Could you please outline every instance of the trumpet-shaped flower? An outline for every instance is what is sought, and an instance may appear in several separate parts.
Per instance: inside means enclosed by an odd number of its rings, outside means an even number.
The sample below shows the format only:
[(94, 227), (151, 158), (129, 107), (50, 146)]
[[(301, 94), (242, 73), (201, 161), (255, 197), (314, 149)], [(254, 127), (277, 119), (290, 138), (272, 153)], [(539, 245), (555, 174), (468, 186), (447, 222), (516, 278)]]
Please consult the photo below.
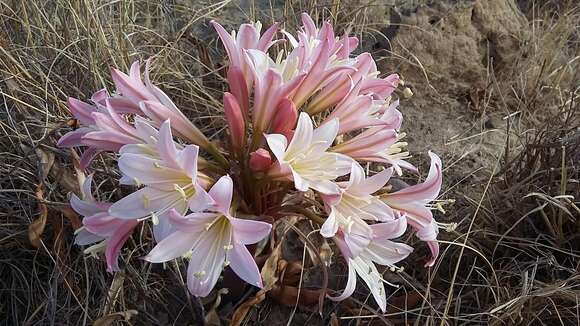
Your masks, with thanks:
[(436, 154), (429, 152), (431, 163), (428, 175), (424, 182), (395, 192), (382, 195), (381, 199), (392, 208), (404, 213), (406, 215), (410, 225), (416, 230), (416, 234), (422, 241), (426, 241), (431, 251), (431, 257), (426, 266), (433, 266), (439, 252), (439, 246), (436, 238), (439, 231), (438, 223), (434, 220), (431, 210), (426, 205), (437, 197), (440, 191), (442, 183), (442, 164), (440, 159)]
[(96, 201), (91, 192), (92, 175), (86, 178), (81, 189), (82, 193), (82, 199), (73, 194), (70, 201), (73, 210), (84, 217), (82, 221), (83, 225), (76, 235), (75, 243), (79, 245), (86, 245), (98, 242), (100, 243), (87, 249), (86, 252), (91, 252), (104, 246), (108, 272), (119, 271), (118, 258), (123, 245), (132, 233), (133, 229), (137, 226), (138, 221), (134, 220), (125, 220), (112, 217), (108, 214), (108, 208), (112, 205), (109, 203)]
[(92, 106), (81, 101), (69, 98), (68, 105), (71, 111), (83, 125), (82, 127), (66, 134), (60, 139), (57, 145), (61, 147), (67, 147), (88, 146), (81, 158), (81, 167), (85, 168), (97, 153), (104, 151), (112, 151), (117, 152), (122, 147), (127, 144), (136, 144), (144, 141), (140, 136), (135, 127), (131, 125), (118, 113), (112, 108), (108, 99), (105, 100), (105, 106), (98, 105)]
[(252, 256), (245, 246), (257, 242), (266, 237), (271, 229), (271, 225), (264, 222), (235, 218), (230, 214), (233, 189), (233, 180), (227, 175), (220, 178), (212, 187), (209, 192), (215, 203), (207, 212), (194, 213), (183, 216), (173, 209), (170, 214), (170, 219), (176, 230), (160, 242), (144, 259), (155, 263), (168, 261), (192, 252), (187, 273), (187, 282), (190, 292), (194, 295), (203, 297), (208, 295), (217, 282), (223, 268), (229, 266), (242, 279), (250, 284), (259, 287), (263, 286), (259, 270)]
[[(208, 178), (197, 172), (198, 156), (198, 147), (194, 145), (189, 145), (180, 150), (177, 149), (172, 137), (169, 121), (165, 121), (159, 131), (159, 138), (156, 144), (156, 155), (137, 153), (133, 150), (125, 151), (119, 159), (119, 168), (123, 174), (122, 183), (136, 185), (146, 185), (141, 189), (136, 191), (113, 204), (109, 209), (109, 213), (116, 218), (125, 219), (142, 219), (146, 217), (151, 217), (154, 225), (155, 238), (159, 241), (169, 234), (172, 229), (167, 217), (169, 210), (174, 209), (181, 214), (185, 214), (189, 208), (193, 211), (200, 211), (212, 204), (212, 200), (202, 186), (199, 179)], [(140, 146), (135, 149), (140, 150)]]
[(401, 113), (395, 108), (399, 105), (397, 100), (387, 108), (383, 113), (381, 119), (384, 123), (378, 126), (372, 127), (352, 138), (331, 148), (332, 151), (346, 155), (356, 160), (385, 163), (389, 164), (394, 168), (398, 175), (402, 175), (402, 169), (408, 169), (416, 173), (417, 169), (405, 160), (411, 157), (408, 152), (404, 150), (408, 143), (399, 141), (406, 135), (395, 131), (400, 128), (402, 120)]
[[(238, 69), (245, 82), (248, 91), (252, 83), (252, 76), (243, 51), (253, 49), (266, 53), (270, 47), (278, 41), (273, 39), (278, 30), (278, 23), (274, 24), (261, 35), (262, 23), (259, 21), (249, 24), (242, 24), (237, 32), (233, 31), (229, 34), (220, 24), (215, 21), (210, 21), (212, 25), (217, 32), (224, 46), (230, 60), (229, 69)], [(232, 93), (237, 96), (236, 92)]]
[(338, 194), (340, 190), (337, 184), (332, 181), (338, 177), (347, 174), (350, 170), (352, 160), (348, 157), (340, 154), (327, 152), (335, 138), (339, 127), (338, 121), (333, 120), (316, 129), (313, 128), (313, 123), (308, 114), (304, 112), (300, 114), (295, 132), (289, 145), (285, 136), (278, 134), (272, 134), (266, 135), (267, 143), (278, 160), (268, 172), (270, 176), (276, 178), (293, 180), (296, 190), (305, 191), (311, 188), (323, 194)]
[(152, 83), (149, 76), (150, 67), (150, 60), (147, 60), (145, 69), (144, 80), (141, 79), (140, 66), (138, 60), (132, 64), (129, 75), (125, 74), (119, 70), (113, 69), (111, 74), (117, 90), (118, 95), (111, 99), (111, 105), (116, 109), (124, 106), (128, 106), (137, 114), (143, 114), (159, 125), (168, 119), (172, 120), (172, 127), (176, 135), (204, 148), (208, 148), (210, 142), (201, 131), (182, 113), (168, 96), (160, 89)]
[(392, 175), (392, 169), (385, 170), (365, 179), (365, 173), (362, 167), (357, 163), (353, 161), (349, 181), (345, 182), (338, 182), (341, 190), (339, 195), (323, 196), (325, 202), (330, 211), (327, 219), (321, 228), (320, 233), (325, 237), (333, 237), (340, 230), (346, 245), (344, 253), (351, 257), (355, 257), (367, 247), (372, 238), (372, 234), (369, 227), (364, 220), (377, 221), (387, 221), (395, 219), (394, 213), (390, 207), (384, 203), (377, 197), (372, 194), (383, 188)]
[(401, 236), (405, 232), (407, 223), (405, 217), (403, 217), (386, 222), (370, 225), (372, 235), (368, 245), (355, 257), (348, 256), (348, 247), (345, 242), (343, 235), (340, 231), (333, 239), (343, 254), (348, 263), (349, 271), (347, 284), (342, 294), (336, 297), (329, 296), (330, 300), (339, 301), (344, 300), (352, 295), (356, 287), (356, 275), (360, 276), (369, 288), (375, 300), (383, 312), (386, 310), (386, 295), (384, 287), (384, 283), (390, 284), (382, 278), (382, 274), (377, 269), (375, 263), (381, 265), (394, 268), (396, 263), (406, 258), (413, 250), (413, 248), (405, 244), (395, 242), (390, 240)]

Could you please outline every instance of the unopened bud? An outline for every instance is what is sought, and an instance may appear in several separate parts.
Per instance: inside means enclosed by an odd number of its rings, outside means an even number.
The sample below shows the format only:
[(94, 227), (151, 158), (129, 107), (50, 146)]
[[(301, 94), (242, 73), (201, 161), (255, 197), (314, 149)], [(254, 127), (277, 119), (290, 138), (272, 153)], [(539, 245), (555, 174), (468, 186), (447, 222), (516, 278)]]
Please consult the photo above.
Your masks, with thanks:
[(263, 148), (259, 148), (259, 149), (251, 153), (250, 154), (249, 164), (251, 169), (254, 171), (264, 171), (268, 169), (271, 165), (272, 164), (272, 160), (269, 152)]

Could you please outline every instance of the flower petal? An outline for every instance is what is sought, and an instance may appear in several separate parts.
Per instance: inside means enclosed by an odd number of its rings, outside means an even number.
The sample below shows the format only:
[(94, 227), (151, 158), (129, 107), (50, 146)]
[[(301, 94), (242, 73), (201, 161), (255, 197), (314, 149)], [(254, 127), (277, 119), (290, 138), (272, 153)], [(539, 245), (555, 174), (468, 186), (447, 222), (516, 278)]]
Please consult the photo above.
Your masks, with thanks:
[(159, 242), (144, 258), (146, 260), (153, 263), (158, 263), (170, 261), (185, 254), (190, 250), (191, 250), (196, 241), (199, 236), (199, 233), (189, 231), (185, 232), (178, 230), (169, 235)]
[(233, 232), (233, 236), (234, 242), (237, 242), (241, 244), (247, 245), (256, 243), (267, 237), (270, 232), (272, 227), (271, 224), (264, 222), (252, 220), (248, 220), (231, 217), (230, 216), (229, 220), (232, 226)]
[(220, 178), (212, 187), (209, 191), (209, 194), (214, 201), (215, 201), (214, 206), (216, 210), (228, 216), (231, 204), (233, 191), (233, 181), (229, 175), (225, 175)]
[(228, 253), (227, 259), (229, 260), (230, 266), (232, 269), (241, 279), (250, 284), (257, 287), (262, 288), (263, 284), (260, 272), (253, 257), (244, 245), (240, 243), (234, 243), (232, 249)]

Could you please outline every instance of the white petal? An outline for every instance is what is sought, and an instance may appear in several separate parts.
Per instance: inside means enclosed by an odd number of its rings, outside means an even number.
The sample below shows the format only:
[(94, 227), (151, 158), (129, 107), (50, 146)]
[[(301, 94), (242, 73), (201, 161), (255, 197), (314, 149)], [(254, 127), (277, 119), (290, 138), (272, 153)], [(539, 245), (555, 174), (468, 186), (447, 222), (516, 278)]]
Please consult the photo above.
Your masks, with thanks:
[(287, 140), (285, 136), (278, 134), (267, 134), (265, 136), (269, 147), (275, 156), (278, 160), (279, 161), (284, 161), (284, 155), (286, 150), (287, 144)]

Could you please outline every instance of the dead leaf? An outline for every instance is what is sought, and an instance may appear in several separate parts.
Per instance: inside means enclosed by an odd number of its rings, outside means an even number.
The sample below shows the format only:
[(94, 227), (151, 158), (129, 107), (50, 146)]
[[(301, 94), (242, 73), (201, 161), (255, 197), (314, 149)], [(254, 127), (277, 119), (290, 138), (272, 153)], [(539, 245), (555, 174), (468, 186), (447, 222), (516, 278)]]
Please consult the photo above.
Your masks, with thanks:
[(69, 221), (74, 230), (75, 230), (79, 229), (82, 225), (82, 223), (79, 215), (74, 211), (70, 205), (67, 205), (63, 207), (58, 207), (58, 209)]
[(29, 225), (28, 230), (28, 236), (31, 243), (35, 248), (39, 248), (41, 244), (41, 238), (45, 228), (48, 215), (48, 208), (44, 202), (43, 194), (44, 194), (43, 188), (42, 184), (39, 184), (36, 189), (36, 197), (38, 201), (39, 212), (39, 216)]
[(121, 271), (114, 274), (114, 277), (108, 292), (108, 299), (107, 303), (104, 308), (103, 313), (108, 314), (111, 309), (115, 304), (117, 300), (118, 296), (122, 289), (125, 278), (125, 273)]
[(216, 298), (212, 306), (209, 310), (205, 317), (205, 321), (206, 325), (211, 326), (221, 326), (221, 321), (218, 314), (217, 309), (221, 303), (221, 299), (222, 295), (228, 294), (228, 289), (223, 288), (217, 291)]
[(300, 289), (294, 286), (281, 285), (279, 286), (275, 286), (268, 292), (268, 296), (272, 298), (283, 305), (292, 306), (296, 305), (297, 302), (299, 306), (307, 308), (317, 308), (319, 298), (321, 294), (321, 290)]
[(241, 325), (250, 309), (260, 303), (265, 299), (266, 293), (266, 289), (262, 289), (258, 291), (254, 298), (252, 298), (246, 301), (235, 310), (233, 314), (231, 319), (230, 326), (237, 326)]
[(35, 152), (39, 160), (40, 169), (41, 173), (41, 180), (45, 180), (49, 174), (53, 166), (55, 161), (55, 154), (49, 151), (46, 151), (39, 147), (37, 147), (36, 149), (35, 147)]
[(129, 321), (132, 317), (137, 315), (139, 311), (133, 310), (126, 310), (128, 311), (112, 313), (95, 320), (93, 326), (108, 326), (113, 324), (114, 322), (122, 320), (125, 321)]
[(249, 299), (240, 305), (233, 313), (230, 325), (237, 326), (242, 323), (250, 309), (264, 300), (267, 292), (271, 289), (278, 280), (279, 262), (281, 262), (282, 250), (282, 241), (280, 241), (271, 254), (265, 262), (261, 272), (264, 286), (254, 297)]

